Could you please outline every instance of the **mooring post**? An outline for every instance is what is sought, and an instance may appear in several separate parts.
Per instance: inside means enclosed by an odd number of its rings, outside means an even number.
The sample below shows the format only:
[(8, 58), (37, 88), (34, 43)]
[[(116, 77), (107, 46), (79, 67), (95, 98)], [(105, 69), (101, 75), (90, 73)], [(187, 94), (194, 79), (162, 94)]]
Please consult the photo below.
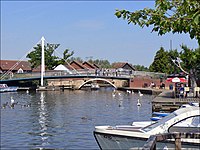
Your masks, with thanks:
[(181, 150), (181, 140), (180, 136), (179, 136), (175, 138), (175, 150)]

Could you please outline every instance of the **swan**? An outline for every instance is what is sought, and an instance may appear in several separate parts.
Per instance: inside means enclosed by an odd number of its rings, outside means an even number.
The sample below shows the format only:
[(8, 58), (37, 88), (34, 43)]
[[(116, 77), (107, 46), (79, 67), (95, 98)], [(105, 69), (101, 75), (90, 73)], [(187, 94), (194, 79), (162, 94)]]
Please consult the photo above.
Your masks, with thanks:
[(16, 103), (12, 96), (11, 95), (10, 107), (13, 108), (15, 108), (13, 107), (19, 103), (17, 101)]
[(15, 101), (11, 95), (11, 104), (12, 106), (15, 102)]
[(140, 100), (138, 98), (137, 105), (137, 106), (141, 106)]
[(128, 93), (131, 93), (131, 91), (129, 90), (125, 91)]
[(140, 97), (143, 96), (143, 95), (139, 90), (138, 93)]
[(115, 97), (116, 96), (115, 93), (112, 93), (112, 96)]

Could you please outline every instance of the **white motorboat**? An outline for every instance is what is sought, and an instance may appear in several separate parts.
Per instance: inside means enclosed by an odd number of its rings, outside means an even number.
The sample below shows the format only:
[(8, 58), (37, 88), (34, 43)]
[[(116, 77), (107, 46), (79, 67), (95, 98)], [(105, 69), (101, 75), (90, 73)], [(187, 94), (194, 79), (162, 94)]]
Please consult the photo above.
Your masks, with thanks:
[(10, 87), (6, 84), (0, 84), (0, 92), (13, 92), (17, 91), (18, 88), (16, 87)]
[(98, 90), (100, 88), (99, 84), (95, 83), (92, 83), (91, 86), (91, 90)]
[[(187, 108), (182, 108), (175, 111), (171, 113), (167, 116), (158, 121), (153, 123), (149, 121), (142, 123), (140, 122), (134, 123), (131, 125), (108, 126), (96, 126), (95, 128), (94, 135), (96, 140), (98, 144), (101, 149), (128, 149), (132, 148), (135, 149), (139, 149), (143, 147), (148, 138), (152, 135), (164, 133), (180, 132), (195, 133), (199, 133), (200, 131), (200, 112), (199, 107), (185, 107)], [(199, 149), (200, 141), (200, 139), (182, 139), (182, 148), (184, 148)], [(159, 142), (156, 144), (158, 148), (162, 148), (166, 147), (170, 148), (174, 148), (174, 142), (169, 140), (164, 142)]]

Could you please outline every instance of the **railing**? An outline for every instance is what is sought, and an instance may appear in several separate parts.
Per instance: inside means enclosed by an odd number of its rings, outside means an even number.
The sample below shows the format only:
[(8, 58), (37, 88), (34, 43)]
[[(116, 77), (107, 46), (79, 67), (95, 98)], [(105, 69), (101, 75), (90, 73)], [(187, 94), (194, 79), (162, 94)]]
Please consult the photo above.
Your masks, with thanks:
[[(73, 76), (87, 75), (104, 76), (111, 76), (109, 77), (116, 76), (130, 77), (139, 76), (150, 76), (156, 78), (163, 77), (167, 76), (165, 74), (161, 73), (148, 72), (140, 71), (136, 71), (130, 72), (130, 70), (117, 71), (116, 69), (100, 69), (97, 71), (96, 71), (93, 69), (82, 69), (80, 70), (73, 70), (69, 72), (65, 71), (57, 71), (51, 70), (53, 71), (47, 71), (45, 72), (45, 76), (66, 76), (64, 75)], [(41, 73), (39, 72), (32, 72), (28, 73), (14, 73), (16, 74), (11, 73), (5, 76), (3, 75), (1, 75), (1, 80), (11, 79), (22, 78), (40, 77), (41, 75)]]
[(156, 142), (159, 142), (164, 141), (170, 139), (175, 139), (175, 150), (181, 150), (181, 138), (194, 139), (200, 139), (200, 133), (165, 133), (167, 134), (162, 134), (154, 135), (150, 136), (146, 143), (145, 144), (142, 149), (145, 150), (155, 150), (156, 148)]

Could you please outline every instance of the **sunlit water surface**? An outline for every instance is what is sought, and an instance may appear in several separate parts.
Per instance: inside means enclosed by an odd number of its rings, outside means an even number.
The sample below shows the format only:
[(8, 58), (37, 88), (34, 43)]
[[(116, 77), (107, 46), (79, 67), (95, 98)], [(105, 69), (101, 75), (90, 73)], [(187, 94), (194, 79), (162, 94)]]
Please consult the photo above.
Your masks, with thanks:
[[(152, 97), (149, 95), (145, 95), (141, 97), (136, 93), (135, 94), (131, 94), (124, 92), (118, 91), (113, 95), (113, 89), (109, 88), (105, 88), (95, 91), (88, 90), (63, 91), (31, 92), (27, 94), (26, 92), (1, 93), (1, 105), (6, 102), (10, 102), (11, 96), (18, 103), (14, 109), (9, 108), (1, 109), (1, 149), (99, 149), (93, 135), (93, 130), (96, 125), (120, 125), (131, 124), (133, 121), (150, 120), (151, 114), (151, 101)], [(137, 101), (140, 98), (141, 107), (137, 107)], [(31, 104), (31, 107), (30, 107), (26, 104)], [(26, 105), (25, 108), (21, 106)]]

